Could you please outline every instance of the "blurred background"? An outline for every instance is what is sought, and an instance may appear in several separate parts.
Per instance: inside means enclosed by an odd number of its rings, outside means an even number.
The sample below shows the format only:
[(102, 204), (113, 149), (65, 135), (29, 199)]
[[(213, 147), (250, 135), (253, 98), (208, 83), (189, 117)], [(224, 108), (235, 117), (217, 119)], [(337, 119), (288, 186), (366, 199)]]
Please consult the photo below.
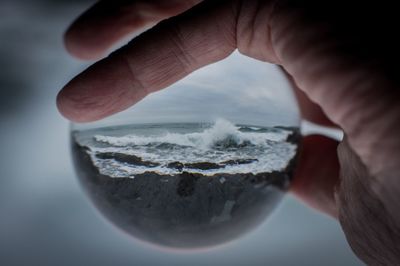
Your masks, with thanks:
[(62, 39), (63, 32), (72, 20), (94, 2), (85, 0), (44, 1), (0, 0), (0, 117), (1, 121), (0, 136), (0, 265), (98, 265), (153, 265), (298, 265), (361, 265), (350, 249), (337, 222), (304, 206), (291, 196), (287, 196), (270, 218), (260, 227), (243, 238), (222, 248), (200, 253), (174, 253), (158, 250), (139, 243), (116, 229), (101, 217), (91, 205), (79, 186), (72, 167), (69, 148), (68, 122), (56, 111), (55, 98), (58, 90), (75, 75), (88, 66), (88, 62), (80, 62), (70, 57), (63, 48)]

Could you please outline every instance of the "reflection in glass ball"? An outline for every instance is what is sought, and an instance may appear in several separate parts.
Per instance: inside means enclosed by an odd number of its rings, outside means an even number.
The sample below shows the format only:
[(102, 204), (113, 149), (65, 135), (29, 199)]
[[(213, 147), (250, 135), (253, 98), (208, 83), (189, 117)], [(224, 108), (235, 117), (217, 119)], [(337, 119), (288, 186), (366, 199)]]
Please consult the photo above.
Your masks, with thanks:
[(151, 95), (138, 104), (119, 114), (95, 123), (73, 125), (71, 135), (74, 163), (81, 182), (96, 207), (113, 223), (132, 236), (157, 245), (187, 249), (191, 248), (215, 246), (235, 239), (262, 223), (279, 201), (289, 185), (299, 150), (300, 139), (298, 110), (290, 90), (284, 86), (283, 76), (274, 77), (275, 83), (268, 89), (268, 68), (276, 71), (274, 67), (246, 58), (236, 53), (227, 59), (199, 71), (167, 89)]

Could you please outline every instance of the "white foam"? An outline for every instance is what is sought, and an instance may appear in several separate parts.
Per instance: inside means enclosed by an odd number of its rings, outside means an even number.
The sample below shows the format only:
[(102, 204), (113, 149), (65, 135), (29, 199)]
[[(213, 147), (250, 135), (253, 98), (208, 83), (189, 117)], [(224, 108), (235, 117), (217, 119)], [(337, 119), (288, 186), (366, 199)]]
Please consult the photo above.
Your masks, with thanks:
[(175, 133), (167, 133), (161, 136), (154, 136), (150, 137), (146, 136), (130, 135), (119, 137), (96, 135), (94, 137), (96, 141), (107, 143), (114, 146), (119, 146), (123, 147), (128, 146), (135, 146), (146, 145), (150, 143), (166, 143), (178, 145), (195, 147), (199, 149), (208, 149), (215, 143), (224, 139), (228, 136), (233, 137), (239, 144), (248, 141), (255, 145), (265, 145), (266, 140), (275, 141), (284, 141), (291, 132), (286, 130), (281, 130), (278, 132), (266, 132), (262, 133), (252, 132), (243, 132), (239, 131), (239, 128), (228, 121), (223, 119), (219, 119), (215, 122), (214, 126), (201, 132), (183, 134)]

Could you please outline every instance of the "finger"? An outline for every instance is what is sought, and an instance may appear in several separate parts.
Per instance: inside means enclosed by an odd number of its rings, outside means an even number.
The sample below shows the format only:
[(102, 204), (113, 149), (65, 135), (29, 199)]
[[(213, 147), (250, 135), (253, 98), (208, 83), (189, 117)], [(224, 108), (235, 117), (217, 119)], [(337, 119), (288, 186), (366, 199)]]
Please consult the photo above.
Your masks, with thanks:
[(181, 13), (196, 4), (202, 0), (133, 0), (129, 1), (123, 0), (112, 1), (102, 0), (97, 3), (80, 16), (70, 27), (65, 35), (65, 45), (68, 51), (73, 55), (82, 59), (94, 59), (99, 58), (116, 42), (124, 37), (149, 25), (157, 23), (163, 19)]
[(205, 65), (221, 60), (233, 52), (235, 48), (235, 18), (236, 14), (235, 7), (221, 1), (216, 2), (209, 1), (199, 5), (184, 14), (165, 21), (136, 38), (129, 44), (107, 58), (93, 65), (66, 85), (57, 98), (58, 107), (62, 114), (71, 120), (80, 122), (96, 120), (125, 109), (132, 105), (150, 93), (166, 87), (197, 69)]
[(284, 73), (288, 80), (293, 90), (299, 105), (300, 112), (303, 118), (309, 121), (323, 126), (330, 127), (339, 127), (329, 119), (319, 105), (312, 101), (310, 99), (298, 86), (295, 82), (292, 76), (286, 71), (281, 67), (282, 72)]
[(308, 205), (333, 217), (337, 218), (338, 212), (334, 195), (335, 188), (339, 183), (339, 166), (337, 154), (337, 150), (338, 142), (326, 137), (314, 135), (315, 136), (308, 136), (303, 139), (302, 148), (299, 161), (294, 176), (291, 186), (291, 192), (293, 193)]

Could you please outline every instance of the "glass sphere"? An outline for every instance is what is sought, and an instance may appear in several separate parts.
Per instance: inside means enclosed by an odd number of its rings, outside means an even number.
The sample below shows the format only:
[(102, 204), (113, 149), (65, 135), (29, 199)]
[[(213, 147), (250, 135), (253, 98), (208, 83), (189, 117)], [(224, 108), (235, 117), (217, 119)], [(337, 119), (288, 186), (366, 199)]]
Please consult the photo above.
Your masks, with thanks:
[(134, 237), (156, 245), (185, 249), (216, 246), (235, 239), (262, 223), (281, 199), (290, 182), (299, 150), (300, 139), (299, 128), (300, 119), (296, 102), (286, 79), (276, 66), (248, 58), (235, 52), (230, 57), (195, 72), (172, 86), (148, 96), (140, 102), (125, 111), (93, 123), (71, 125), (71, 141), (74, 163), (80, 182), (94, 204), (112, 223)]

